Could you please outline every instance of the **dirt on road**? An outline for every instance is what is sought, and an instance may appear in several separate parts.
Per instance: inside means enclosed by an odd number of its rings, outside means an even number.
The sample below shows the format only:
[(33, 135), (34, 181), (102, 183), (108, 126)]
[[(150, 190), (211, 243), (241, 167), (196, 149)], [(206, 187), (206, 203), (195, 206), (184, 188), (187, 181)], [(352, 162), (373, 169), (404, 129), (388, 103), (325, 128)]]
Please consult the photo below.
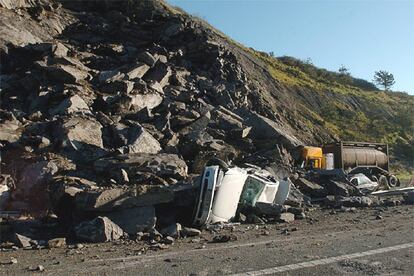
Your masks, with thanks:
[[(382, 207), (366, 209), (352, 209), (344, 212), (329, 210), (310, 210), (308, 218), (288, 224), (256, 225), (249, 224), (237, 225), (230, 229), (222, 230), (218, 233), (203, 231), (201, 237), (181, 239), (164, 249), (151, 249), (143, 242), (122, 242), (98, 244), (69, 245), (63, 248), (35, 250), (19, 250), (0, 253), (0, 273), (8, 275), (37, 273), (44, 268), (43, 274), (57, 275), (79, 274), (100, 275), (127, 274), (152, 275), (193, 275), (226, 274), (253, 272), (259, 275), (279, 273), (300, 275), (325, 274), (347, 274), (368, 275), (387, 274), (410, 275), (414, 269), (414, 210), (412, 205), (391, 207)], [(213, 243), (213, 238), (219, 234), (223, 236), (230, 235), (234, 240), (222, 243)]]

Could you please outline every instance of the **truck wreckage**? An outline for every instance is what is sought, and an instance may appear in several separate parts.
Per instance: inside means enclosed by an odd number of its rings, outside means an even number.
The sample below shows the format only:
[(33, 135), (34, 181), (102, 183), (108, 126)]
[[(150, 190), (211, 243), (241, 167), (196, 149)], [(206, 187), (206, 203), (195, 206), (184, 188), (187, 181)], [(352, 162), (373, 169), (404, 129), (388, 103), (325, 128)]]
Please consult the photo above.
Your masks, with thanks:
[(216, 165), (210, 165), (206, 166), (201, 177), (199, 190), (194, 215), (193, 224), (197, 226), (202, 226), (209, 223), (227, 222), (235, 217), (238, 205), (254, 207), (258, 201), (263, 203), (283, 205), (289, 194), (290, 185), (288, 180), (277, 181), (266, 171), (253, 168), (244, 169), (236, 167), (229, 168), (222, 160), (215, 160), (222, 166)]

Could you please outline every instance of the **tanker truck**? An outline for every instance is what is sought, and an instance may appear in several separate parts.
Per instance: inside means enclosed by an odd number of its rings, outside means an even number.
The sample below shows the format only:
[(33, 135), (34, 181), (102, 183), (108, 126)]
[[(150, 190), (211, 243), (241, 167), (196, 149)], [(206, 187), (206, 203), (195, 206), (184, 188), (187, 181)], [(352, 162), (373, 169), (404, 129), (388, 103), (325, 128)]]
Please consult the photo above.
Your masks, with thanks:
[(321, 148), (309, 147), (304, 147), (302, 154), (302, 158), (306, 167), (308, 160), (311, 165), (311, 169), (316, 171), (321, 175), (335, 175), (339, 174), (348, 175), (352, 175), (360, 173), (364, 174), (374, 181), (385, 186), (389, 186), (394, 187), (399, 185), (399, 181), (397, 177), (391, 174), (389, 168), (389, 160), (388, 145), (379, 143), (353, 142), (341, 141), (336, 143), (325, 144)]

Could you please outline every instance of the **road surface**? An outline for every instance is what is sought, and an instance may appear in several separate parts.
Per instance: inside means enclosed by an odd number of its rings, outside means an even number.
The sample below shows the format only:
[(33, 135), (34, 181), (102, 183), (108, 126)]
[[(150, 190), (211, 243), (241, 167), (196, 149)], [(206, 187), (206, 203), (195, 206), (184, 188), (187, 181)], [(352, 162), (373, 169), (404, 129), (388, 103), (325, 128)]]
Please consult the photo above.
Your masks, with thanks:
[(289, 224), (277, 224), (264, 226), (246, 225), (237, 226), (231, 233), (239, 237), (237, 241), (222, 243), (210, 243), (213, 233), (203, 232), (201, 240), (182, 239), (167, 249), (142, 253), (143, 243), (124, 243), (88, 245), (82, 249), (23, 250), (0, 253), (0, 262), (5, 263), (12, 257), (17, 258), (18, 264), (4, 264), (0, 266), (0, 274), (17, 274), (32, 273), (30, 270), (40, 264), (45, 267), (44, 274), (56, 275), (61, 274), (117, 275), (121, 274), (150, 275), (216, 275), (220, 274), (239, 275), (368, 275), (386, 274), (391, 275), (414, 275), (414, 206), (406, 205), (398, 207), (359, 209), (354, 212), (333, 212), (329, 210), (316, 210), (310, 213), (309, 218)]

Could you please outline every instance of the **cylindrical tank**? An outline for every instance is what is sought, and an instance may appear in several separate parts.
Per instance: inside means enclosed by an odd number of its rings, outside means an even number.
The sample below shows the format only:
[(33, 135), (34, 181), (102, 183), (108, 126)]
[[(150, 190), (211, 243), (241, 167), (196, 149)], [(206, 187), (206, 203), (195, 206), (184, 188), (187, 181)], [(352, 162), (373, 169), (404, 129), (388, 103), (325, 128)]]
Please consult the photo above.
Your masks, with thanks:
[(344, 146), (342, 156), (343, 164), (345, 168), (351, 167), (364, 166), (371, 166), (386, 167), (388, 163), (388, 158), (386, 154), (376, 149), (370, 148), (345, 148)]
[(324, 154), (325, 162), (325, 169), (328, 170), (333, 170), (334, 168), (334, 154), (332, 153), (326, 153), (328, 154)]

